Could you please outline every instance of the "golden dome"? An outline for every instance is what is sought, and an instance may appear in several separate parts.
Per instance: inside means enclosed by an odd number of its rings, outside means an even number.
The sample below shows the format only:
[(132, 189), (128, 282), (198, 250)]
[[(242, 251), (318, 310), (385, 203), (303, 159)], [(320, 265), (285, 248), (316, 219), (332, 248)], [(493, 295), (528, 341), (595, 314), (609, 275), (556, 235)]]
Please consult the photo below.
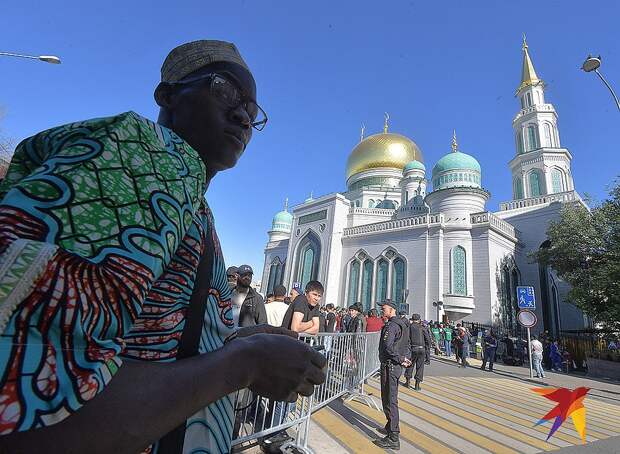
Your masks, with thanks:
[(347, 180), (353, 175), (365, 170), (383, 167), (394, 168), (400, 170), (409, 162), (415, 160), (423, 162), (423, 158), (422, 153), (418, 146), (410, 139), (402, 135), (393, 133), (378, 133), (370, 136), (360, 142), (353, 150), (348, 158), (346, 170), (346, 176)]

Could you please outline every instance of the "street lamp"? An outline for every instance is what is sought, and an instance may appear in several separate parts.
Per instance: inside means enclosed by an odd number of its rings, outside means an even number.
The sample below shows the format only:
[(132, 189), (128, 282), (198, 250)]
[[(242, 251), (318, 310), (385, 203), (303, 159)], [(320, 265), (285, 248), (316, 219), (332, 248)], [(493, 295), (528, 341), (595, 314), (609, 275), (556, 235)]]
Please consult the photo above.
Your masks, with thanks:
[(618, 109), (620, 112), (620, 102), (618, 98), (609, 83), (605, 79), (600, 72), (599, 68), (601, 65), (601, 56), (593, 57), (590, 54), (584, 62), (581, 69), (586, 72), (595, 72), (599, 77), (611, 93), (614, 99)]
[(52, 55), (47, 55), (35, 56), (20, 54), (5, 52), (0, 52), (0, 56), (4, 56), (24, 58), (33, 59), (53, 64), (60, 64), (61, 62), (60, 58), (56, 56)]
[(433, 306), (437, 308), (437, 315), (436, 322), (439, 322), (440, 314), (441, 307), (443, 306), (443, 302), (441, 301), (436, 301), (438, 302), (433, 302)]

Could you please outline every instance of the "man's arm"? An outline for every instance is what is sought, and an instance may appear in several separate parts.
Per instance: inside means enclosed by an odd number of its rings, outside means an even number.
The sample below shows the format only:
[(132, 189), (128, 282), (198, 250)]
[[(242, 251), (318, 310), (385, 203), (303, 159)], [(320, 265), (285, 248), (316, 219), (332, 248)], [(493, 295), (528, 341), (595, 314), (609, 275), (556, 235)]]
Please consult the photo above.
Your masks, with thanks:
[(308, 330), (313, 327), (313, 321), (303, 322), (304, 313), (300, 312), (293, 312), (293, 315), (291, 323), (291, 330), (300, 333), (308, 333)]
[(320, 328), (320, 318), (318, 317), (313, 317), (310, 323), (312, 324), (310, 328), (306, 330), (306, 333), (309, 334), (314, 335), (318, 333)]
[[(395, 349), (395, 343), (398, 332), (398, 330), (401, 330), (400, 326), (396, 326), (393, 324), (387, 328), (387, 331), (384, 345), (386, 355), (389, 359), (398, 364), (402, 364), (406, 359), (406, 357), (402, 357)], [(401, 332), (401, 335), (407, 335), (407, 333)]]
[[(248, 387), (278, 400), (295, 399), (297, 392), (305, 395), (312, 392), (314, 385), (324, 381), (323, 366), (325, 361), (307, 345), (287, 336), (268, 334), (257, 334), (250, 337), (234, 340), (217, 351), (170, 363), (126, 361), (105, 390), (75, 413), (59, 423), (43, 428), (10, 434), (0, 437), (0, 452), (15, 453), (98, 453), (135, 454), (173, 429), (197, 411), (238, 389)], [(301, 383), (296, 390), (291, 388), (291, 382)], [(237, 367), (245, 363), (250, 367)]]
[(256, 307), (256, 316), (255, 320), (257, 325), (266, 324), (267, 322), (267, 318), (266, 309), (263, 298), (259, 295), (257, 295), (258, 299)]

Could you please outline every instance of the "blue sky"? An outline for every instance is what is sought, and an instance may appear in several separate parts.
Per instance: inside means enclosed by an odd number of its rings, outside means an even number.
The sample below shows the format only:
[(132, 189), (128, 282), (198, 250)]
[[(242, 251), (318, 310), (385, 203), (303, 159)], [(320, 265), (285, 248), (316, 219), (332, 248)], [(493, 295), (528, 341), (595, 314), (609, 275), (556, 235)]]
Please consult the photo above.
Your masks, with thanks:
[(345, 165), (349, 152), (358, 143), (361, 123), (366, 124), (368, 134), (381, 131), (384, 110), (391, 114), (390, 130), (411, 137), (422, 149), (427, 170), (450, 149), (452, 130), (456, 129), (461, 151), (474, 155), (482, 166), (483, 186), (493, 194), (487, 208), (496, 210), (499, 203), (512, 197), (508, 163), (515, 153), (511, 122), (519, 107), (513, 93), (521, 80), (521, 34), (525, 31), (535, 68), (548, 85), (545, 96), (558, 110), (561, 142), (573, 153), (573, 174), (577, 191), (602, 199), (619, 171), (617, 131), (620, 117), (607, 90), (595, 76), (578, 70), (588, 53), (603, 55), (603, 74), (620, 91), (619, 6), (618, 2), (549, 1), (532, 3), (500, 1), (390, 1), (315, 1), (311, 2), (239, 1), (160, 1), (54, 2), (4, 0), (1, 22), (2, 51), (60, 55), (64, 63), (59, 66), (0, 56), (0, 105), (6, 114), (0, 124), (3, 133), (18, 140), (52, 126), (86, 118), (113, 115), (130, 109), (155, 120), (158, 113), (152, 95), (163, 59), (172, 47), (193, 39), (216, 38), (235, 42), (256, 76), (259, 102), (271, 118), (265, 131), (256, 134), (237, 167), (216, 177), (206, 195), (214, 212), (227, 264), (250, 263), (257, 273), (262, 272), (263, 251), (273, 215), (282, 208), (285, 196), (297, 205), (312, 192), (316, 195), (345, 190)]

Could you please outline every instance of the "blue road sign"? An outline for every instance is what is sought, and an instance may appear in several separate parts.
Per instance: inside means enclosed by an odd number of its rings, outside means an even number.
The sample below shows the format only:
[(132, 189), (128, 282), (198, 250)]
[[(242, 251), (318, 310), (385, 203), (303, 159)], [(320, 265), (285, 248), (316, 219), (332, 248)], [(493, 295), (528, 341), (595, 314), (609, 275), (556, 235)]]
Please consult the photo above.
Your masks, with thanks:
[(535, 309), (536, 306), (535, 301), (534, 287), (530, 286), (517, 286), (517, 295), (518, 307), (521, 309)]

